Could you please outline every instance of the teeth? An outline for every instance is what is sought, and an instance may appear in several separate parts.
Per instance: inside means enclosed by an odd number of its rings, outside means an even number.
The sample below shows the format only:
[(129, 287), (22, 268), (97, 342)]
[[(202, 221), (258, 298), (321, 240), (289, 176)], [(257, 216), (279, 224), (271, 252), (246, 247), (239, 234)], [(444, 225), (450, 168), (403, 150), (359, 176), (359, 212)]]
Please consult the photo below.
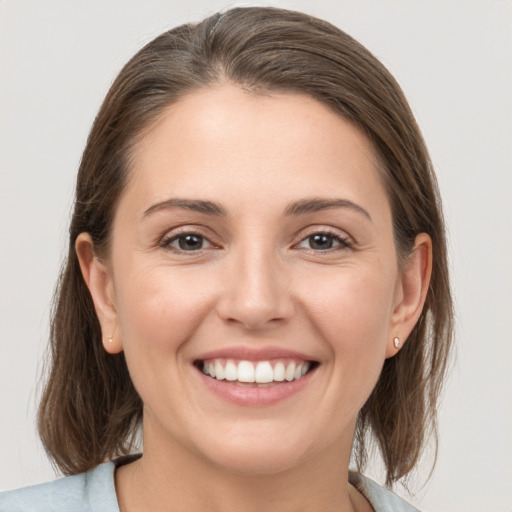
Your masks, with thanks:
[(286, 369), (285, 374), (285, 378), (287, 381), (291, 381), (294, 380), (295, 374), (295, 363), (292, 362)]
[(255, 377), (255, 381), (259, 383), (271, 383), (274, 379), (273, 370), (271, 364), (267, 361), (263, 362), (258, 362), (256, 368)]
[(248, 361), (240, 361), (238, 365), (238, 381), (243, 382), (250, 383), (255, 382), (255, 371), (254, 367), (252, 363)]
[(285, 368), (283, 363), (279, 362), (275, 365), (274, 369), (273, 374), (274, 372), (273, 380), (276, 381), (281, 382), (285, 380)]
[(226, 378), (225, 376), (226, 374), (225, 370), (222, 366), (220, 362), (220, 361), (217, 360), (215, 363), (215, 378), (219, 380), (222, 380)]
[(264, 361), (254, 362), (243, 360), (237, 363), (232, 360), (212, 360), (204, 363), (202, 369), (203, 373), (218, 380), (237, 381), (243, 383), (247, 383), (268, 384), (274, 382), (292, 381), (297, 380), (306, 374), (310, 367), (310, 363), (305, 362), (297, 364), (293, 361), (287, 363), (280, 361), (276, 362), (273, 367), (270, 361)]
[(225, 372), (225, 379), (229, 381), (234, 381), (238, 380), (238, 374), (237, 367), (234, 363), (233, 361), (229, 361), (226, 363)]

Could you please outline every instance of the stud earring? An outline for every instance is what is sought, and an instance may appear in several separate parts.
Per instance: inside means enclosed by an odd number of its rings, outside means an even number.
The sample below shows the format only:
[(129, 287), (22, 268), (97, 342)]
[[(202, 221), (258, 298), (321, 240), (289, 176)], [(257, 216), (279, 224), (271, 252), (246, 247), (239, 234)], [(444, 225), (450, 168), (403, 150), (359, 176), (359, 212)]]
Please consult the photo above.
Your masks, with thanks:
[(113, 343), (113, 336), (109, 336), (108, 339), (108, 343)]
[(400, 348), (401, 342), (399, 338), (397, 337), (396, 336), (393, 340), (394, 345), (396, 349)]

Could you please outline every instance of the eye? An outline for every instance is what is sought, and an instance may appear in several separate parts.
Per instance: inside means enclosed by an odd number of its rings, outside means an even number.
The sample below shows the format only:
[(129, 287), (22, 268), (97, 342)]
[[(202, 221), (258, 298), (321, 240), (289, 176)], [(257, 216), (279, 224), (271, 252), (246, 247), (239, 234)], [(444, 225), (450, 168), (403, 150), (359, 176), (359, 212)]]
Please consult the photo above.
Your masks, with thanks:
[(166, 248), (170, 248), (179, 252), (195, 252), (213, 246), (203, 235), (196, 233), (182, 233), (163, 240), (161, 245)]
[(352, 247), (348, 240), (338, 235), (324, 232), (319, 232), (310, 235), (301, 241), (298, 245), (299, 247), (316, 251), (326, 251), (347, 248)]

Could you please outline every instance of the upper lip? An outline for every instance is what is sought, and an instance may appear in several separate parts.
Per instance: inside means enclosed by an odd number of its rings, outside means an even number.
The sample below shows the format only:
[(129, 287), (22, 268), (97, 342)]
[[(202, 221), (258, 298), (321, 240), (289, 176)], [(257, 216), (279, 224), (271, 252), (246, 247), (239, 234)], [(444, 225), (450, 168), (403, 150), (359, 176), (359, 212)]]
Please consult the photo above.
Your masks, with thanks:
[(222, 348), (206, 352), (197, 356), (194, 360), (229, 359), (256, 361), (262, 361), (274, 359), (298, 359), (306, 361), (315, 361), (315, 358), (300, 352), (278, 347), (270, 347), (252, 348), (240, 346), (230, 347)]

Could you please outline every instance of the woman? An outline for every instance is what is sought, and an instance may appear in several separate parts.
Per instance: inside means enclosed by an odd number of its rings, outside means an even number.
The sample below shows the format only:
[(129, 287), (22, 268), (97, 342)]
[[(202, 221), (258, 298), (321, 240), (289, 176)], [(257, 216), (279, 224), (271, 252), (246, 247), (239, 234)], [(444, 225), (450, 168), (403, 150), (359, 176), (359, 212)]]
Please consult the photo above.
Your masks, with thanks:
[[(266, 8), (245, 8), (217, 14), (196, 25), (184, 25), (161, 35), (139, 52), (120, 73), (107, 96), (92, 129), (79, 170), (67, 265), (62, 272), (52, 326), (52, 367), (39, 411), (39, 428), (45, 448), (67, 479), (0, 494), (0, 510), (188, 511), (317, 510), (357, 511), (416, 510), (400, 498), (361, 475), (373, 442), (380, 450), (386, 469), (388, 487), (413, 471), (430, 434), (435, 435), (436, 406), (451, 347), (452, 314), (441, 206), (427, 150), (402, 92), (387, 71), (364, 47), (330, 24), (295, 12)], [(140, 426), (143, 438), (143, 455), (120, 457), (132, 453)], [(352, 456), (359, 472), (348, 472)]]

